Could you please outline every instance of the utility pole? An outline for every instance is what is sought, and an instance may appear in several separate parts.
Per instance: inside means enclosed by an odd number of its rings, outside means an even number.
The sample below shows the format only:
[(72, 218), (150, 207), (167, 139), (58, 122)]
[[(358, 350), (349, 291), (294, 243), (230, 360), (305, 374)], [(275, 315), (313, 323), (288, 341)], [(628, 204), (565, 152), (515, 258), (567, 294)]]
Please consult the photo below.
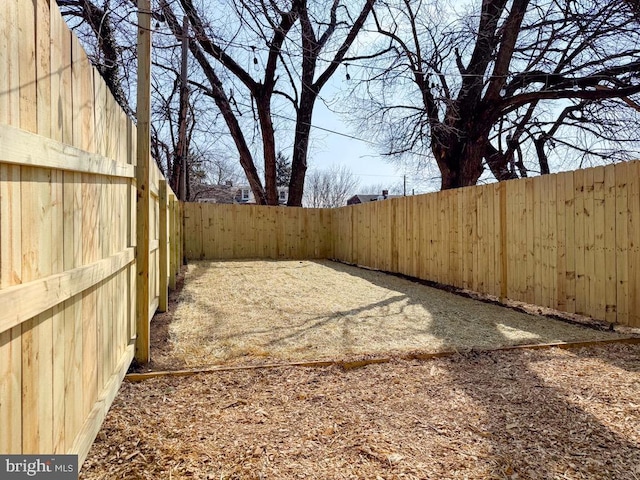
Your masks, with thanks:
[(187, 140), (188, 99), (189, 93), (187, 82), (187, 65), (189, 45), (188, 18), (185, 14), (183, 18), (183, 24), (181, 44), (181, 61), (180, 84), (180, 105), (178, 122), (179, 126), (177, 150), (178, 150), (179, 164), (177, 183), (177, 194), (179, 201), (186, 201), (187, 158), (188, 153)]

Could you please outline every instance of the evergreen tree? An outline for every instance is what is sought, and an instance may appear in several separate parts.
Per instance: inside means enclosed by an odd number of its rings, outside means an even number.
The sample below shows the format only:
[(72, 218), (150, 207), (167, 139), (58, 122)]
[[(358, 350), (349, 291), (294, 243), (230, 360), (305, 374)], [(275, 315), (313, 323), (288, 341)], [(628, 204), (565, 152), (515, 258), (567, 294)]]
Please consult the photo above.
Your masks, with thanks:
[(291, 161), (280, 151), (278, 151), (276, 159), (276, 187), (285, 187), (289, 186), (290, 181), (292, 172)]

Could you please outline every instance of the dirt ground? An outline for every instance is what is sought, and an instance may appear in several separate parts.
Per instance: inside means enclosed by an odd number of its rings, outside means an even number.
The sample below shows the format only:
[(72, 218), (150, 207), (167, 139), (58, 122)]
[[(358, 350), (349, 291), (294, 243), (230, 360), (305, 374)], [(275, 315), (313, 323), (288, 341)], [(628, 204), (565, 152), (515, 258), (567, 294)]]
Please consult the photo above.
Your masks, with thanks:
[(172, 368), (197, 367), (221, 364), (251, 364), (278, 361), (335, 360), (365, 356), (395, 355), (411, 352), (463, 351), (526, 344), (585, 341), (620, 337), (617, 333), (597, 330), (481, 302), (390, 275), (329, 261), (232, 261), (228, 262), (194, 262), (189, 265), (183, 288), (176, 297), (175, 307), (170, 314), (154, 319), (160, 340), (152, 356), (154, 360), (153, 368)]
[[(170, 312), (156, 316), (152, 324), (152, 363), (141, 371), (219, 364), (240, 368), (186, 377), (161, 377), (137, 383), (124, 382), (82, 468), (80, 479), (199, 479), (205, 480), (276, 479), (512, 479), (640, 479), (640, 344), (608, 344), (579, 349), (516, 350), (484, 352), (473, 349), (525, 343), (615, 338), (613, 333), (594, 330), (467, 299), (395, 277), (328, 262), (204, 262), (191, 265), (180, 290), (172, 295)], [(337, 359), (389, 356), (391, 362), (347, 369), (339, 366), (312, 368), (285, 366), (260, 369), (260, 364), (296, 360), (330, 358)], [(407, 360), (406, 351), (458, 350), (451, 356), (424, 361)]]
[(125, 382), (81, 471), (80, 479), (376, 479), (612, 479), (637, 480), (640, 476), (640, 345), (615, 345), (574, 350), (560, 349), (461, 354), (428, 361), (401, 361), (355, 369), (290, 367), (219, 372), (188, 377), (165, 377), (138, 383)]

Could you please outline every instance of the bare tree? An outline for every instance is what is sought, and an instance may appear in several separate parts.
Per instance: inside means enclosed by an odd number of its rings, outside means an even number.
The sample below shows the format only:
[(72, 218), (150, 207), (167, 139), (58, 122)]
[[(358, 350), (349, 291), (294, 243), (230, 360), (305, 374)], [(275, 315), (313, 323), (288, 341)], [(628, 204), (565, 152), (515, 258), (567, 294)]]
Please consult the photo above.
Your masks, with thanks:
[[(172, 189), (177, 193), (181, 190), (181, 151), (186, 152), (185, 187), (188, 200), (191, 183), (206, 182), (212, 178), (237, 181), (241, 178), (236, 169), (226, 164), (230, 159), (224, 150), (218, 112), (210, 108), (210, 100), (199, 86), (203, 79), (193, 61), (186, 61), (187, 74), (192, 92), (189, 101), (180, 105), (180, 95), (188, 86), (181, 81), (181, 47), (172, 33), (159, 30), (161, 17), (155, 13), (155, 30), (152, 36), (154, 46), (153, 51), (151, 153), (158, 166), (167, 178)], [(136, 52), (136, 16), (137, 6), (134, 0), (68, 0), (57, 0), (61, 12), (80, 39), (92, 62), (101, 74), (112, 94), (129, 116), (134, 117)], [(181, 139), (179, 133), (182, 128), (184, 134)]]
[(212, 157), (203, 159), (203, 163), (207, 166), (203, 169), (206, 173), (206, 182), (215, 185), (224, 185), (228, 183), (236, 186), (242, 182), (244, 177), (243, 173), (239, 170), (238, 160), (219, 154)]
[(374, 16), (377, 31), (394, 50), (395, 54), (386, 56), (386, 64), (369, 62), (360, 69), (369, 73), (366, 88), (369, 107), (366, 120), (370, 131), (386, 135), (389, 155), (418, 154), (426, 161), (433, 158), (441, 172), (441, 189), (473, 185), (480, 179), (486, 165), (496, 179), (503, 180), (525, 175), (532, 168), (524, 164), (527, 156), (537, 157), (539, 173), (549, 173), (549, 153), (555, 153), (555, 158), (575, 156), (583, 161), (595, 158), (627, 158), (634, 144), (633, 125), (638, 119), (640, 48), (640, 27), (628, 3), (605, 0), (566, 1), (548, 0), (484, 0), (471, 12), (436, 1), (389, 0), (377, 9)]
[(357, 193), (359, 182), (349, 168), (344, 165), (340, 166), (335, 165), (325, 170), (314, 170), (309, 173), (305, 190), (304, 206), (316, 208), (333, 208), (346, 205), (348, 198)]
[[(286, 102), (293, 107), (294, 130), (291, 179), (289, 185), (289, 205), (301, 205), (306, 171), (309, 139), (314, 106), (322, 89), (343, 61), (370, 13), (375, 0), (363, 0), (359, 11), (353, 12), (353, 2), (332, 1), (327, 9), (327, 3), (308, 0), (294, 0), (290, 2), (277, 2), (265, 0), (243, 0), (225, 5), (223, 12), (224, 18), (213, 18), (214, 10), (199, 11), (191, 0), (179, 0), (180, 6), (189, 19), (194, 39), (190, 44), (190, 51), (200, 66), (207, 80), (206, 93), (212, 98), (220, 112), (237, 149), (241, 164), (258, 204), (278, 204), (276, 186), (276, 130), (274, 108), (280, 110)], [(181, 35), (181, 26), (174, 5), (165, 0), (160, 0), (161, 10), (175, 36)], [(261, 146), (261, 156), (264, 162), (264, 186), (260, 178), (251, 145), (257, 135)], [(253, 118), (255, 122), (243, 122), (246, 117)]]
[(128, 93), (129, 85), (129, 78), (127, 74), (129, 67), (135, 64), (135, 53), (132, 49), (128, 49), (122, 44), (131, 35), (127, 30), (127, 18), (132, 10), (130, 0), (105, 0), (101, 5), (94, 0), (56, 0), (61, 13), (67, 20), (83, 43), (91, 61), (103, 78), (107, 86), (118, 103), (130, 117), (134, 116)]

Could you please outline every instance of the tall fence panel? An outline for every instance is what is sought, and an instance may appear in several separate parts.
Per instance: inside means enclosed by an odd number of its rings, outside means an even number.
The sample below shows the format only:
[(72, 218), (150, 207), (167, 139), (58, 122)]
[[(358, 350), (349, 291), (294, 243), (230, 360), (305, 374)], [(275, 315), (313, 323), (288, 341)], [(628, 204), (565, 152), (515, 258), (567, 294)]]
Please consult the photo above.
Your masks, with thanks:
[(333, 235), (335, 256), (339, 260), (386, 271), (395, 272), (456, 286), (499, 295), (501, 284), (500, 256), (501, 252), (500, 234), (501, 228), (499, 184), (488, 185), (423, 195), (399, 198), (340, 208), (333, 211), (334, 221)]
[[(65, 25), (54, 1), (5, 0), (0, 11), (0, 127), (0, 357), (0, 453), (77, 453), (83, 461), (133, 357), (136, 332), (135, 307), (135, 127), (118, 106), (77, 41)], [(172, 266), (168, 257), (165, 278), (160, 279), (158, 266), (152, 274), (156, 283), (166, 285), (178, 269), (175, 252)], [(169, 244), (159, 245), (158, 208), (165, 208), (155, 201), (156, 250), (169, 249)], [(179, 209), (169, 190), (166, 204), (174, 203), (173, 227), (178, 223)], [(150, 302), (157, 306), (161, 287), (156, 287)], [(154, 259), (158, 265), (160, 255), (151, 250)]]
[(331, 236), (332, 214), (330, 210), (322, 209), (308, 209), (284, 207), (270, 207), (250, 205), (235, 205), (196, 203), (184, 203), (185, 239), (185, 253), (188, 259), (238, 259), (259, 258), (282, 259), (326, 258), (333, 257)]
[(333, 250), (338, 260), (411, 276), (484, 293), (631, 326), (640, 326), (640, 161), (607, 166), (390, 200), (336, 209), (333, 213)]

